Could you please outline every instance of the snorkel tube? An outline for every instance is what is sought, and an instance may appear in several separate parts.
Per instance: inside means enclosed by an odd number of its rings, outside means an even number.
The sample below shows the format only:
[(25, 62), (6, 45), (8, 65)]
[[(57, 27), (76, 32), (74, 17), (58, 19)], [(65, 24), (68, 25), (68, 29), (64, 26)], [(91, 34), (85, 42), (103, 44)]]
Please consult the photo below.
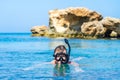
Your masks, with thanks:
[(71, 48), (69, 43), (67, 39), (64, 39), (65, 42), (68, 46), (68, 50), (69, 48), (68, 53), (69, 58), (70, 56)]

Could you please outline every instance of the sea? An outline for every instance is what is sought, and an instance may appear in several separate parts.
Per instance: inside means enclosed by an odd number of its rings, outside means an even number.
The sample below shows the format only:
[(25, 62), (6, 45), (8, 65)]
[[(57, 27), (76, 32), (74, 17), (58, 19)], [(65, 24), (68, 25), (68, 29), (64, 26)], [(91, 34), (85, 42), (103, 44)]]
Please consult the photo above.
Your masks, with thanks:
[(0, 80), (120, 80), (120, 40), (118, 39), (86, 39), (68, 38), (71, 48), (70, 61), (74, 62), (79, 64), (79, 66), (76, 66), (72, 64), (54, 65), (50, 63), (54, 58), (53, 56), (54, 50), (58, 45), (65, 45), (67, 49), (68, 49), (67, 45), (65, 44), (64, 39), (63, 37), (56, 38), (40, 37), (34, 37), (29, 33), (0, 33)]

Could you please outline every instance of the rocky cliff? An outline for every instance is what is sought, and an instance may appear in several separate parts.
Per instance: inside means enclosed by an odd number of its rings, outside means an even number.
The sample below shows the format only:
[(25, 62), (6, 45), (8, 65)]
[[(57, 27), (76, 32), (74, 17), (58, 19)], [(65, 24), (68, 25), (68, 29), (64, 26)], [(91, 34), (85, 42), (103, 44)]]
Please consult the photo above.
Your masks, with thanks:
[(75, 8), (71, 7), (71, 8), (64, 9), (58, 10), (59, 9), (54, 10), (50, 10), (49, 13), (49, 27), (43, 26), (37, 26), (36, 28), (36, 26), (31, 29), (32, 33), (35, 34), (36, 34), (36, 33), (40, 35), (42, 34), (42, 36), (57, 37), (74, 37), (81, 38), (92, 37), (90, 38), (94, 37), (98, 38), (115, 37), (120, 37), (120, 19), (113, 18), (109, 17), (103, 18), (101, 14), (95, 11), (90, 10), (86, 8), (81, 8), (79, 7)]

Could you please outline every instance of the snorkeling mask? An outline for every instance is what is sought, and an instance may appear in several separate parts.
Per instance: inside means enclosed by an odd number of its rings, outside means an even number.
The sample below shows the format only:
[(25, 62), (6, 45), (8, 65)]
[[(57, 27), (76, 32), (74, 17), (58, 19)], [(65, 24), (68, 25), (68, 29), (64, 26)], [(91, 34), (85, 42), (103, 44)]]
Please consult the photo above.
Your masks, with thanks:
[(61, 52), (62, 53), (57, 53), (56, 55), (52, 55), (54, 56), (56, 61), (60, 61), (63, 65), (64, 64), (68, 63), (69, 59), (69, 55)]

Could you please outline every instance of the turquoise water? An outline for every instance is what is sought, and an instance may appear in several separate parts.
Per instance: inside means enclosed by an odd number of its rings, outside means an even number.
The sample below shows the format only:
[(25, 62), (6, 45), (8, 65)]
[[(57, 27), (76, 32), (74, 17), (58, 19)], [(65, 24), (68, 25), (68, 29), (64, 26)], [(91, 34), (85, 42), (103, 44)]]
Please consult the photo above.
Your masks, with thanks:
[(52, 61), (53, 57), (54, 48), (60, 44), (64, 44), (64, 42), (62, 38), (56, 38), (58, 39), (53, 38), (37, 37), (31, 37), (31, 34), (27, 33), (1, 33), (0, 36), (0, 80), (120, 80), (120, 40), (111, 40), (99, 39), (95, 40), (75, 39), (68, 39), (72, 48), (71, 57), (71, 61), (77, 62), (80, 66), (76, 69), (74, 66), (70, 65), (61, 65), (60, 67), (57, 65), (48, 64), (48, 62)]

